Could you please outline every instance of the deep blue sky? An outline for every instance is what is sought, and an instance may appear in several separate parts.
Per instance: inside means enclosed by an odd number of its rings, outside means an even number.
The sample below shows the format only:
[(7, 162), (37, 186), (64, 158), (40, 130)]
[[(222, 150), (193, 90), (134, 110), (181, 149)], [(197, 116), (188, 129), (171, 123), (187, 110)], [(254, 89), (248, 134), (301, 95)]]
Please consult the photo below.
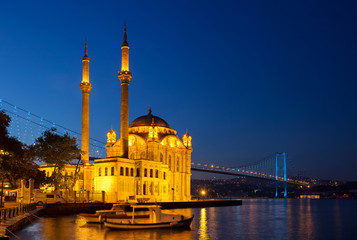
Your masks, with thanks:
[(127, 23), (130, 52), (130, 69), (133, 75), (130, 87), (130, 121), (147, 113), (148, 105), (152, 105), (153, 113), (165, 119), (178, 133), (181, 138), (187, 129), (193, 138), (193, 162), (215, 163), (227, 166), (238, 166), (245, 163), (259, 160), (272, 153), (285, 151), (296, 167), (315, 177), (357, 180), (357, 90), (356, 76), (357, 72), (357, 1), (186, 1), (96, 1), (2, 1), (0, 9), (0, 98), (8, 101), (71, 129), (80, 131), (81, 121), (81, 92), (78, 86), (81, 80), (84, 39), (88, 39), (90, 63), (90, 80), (93, 85), (90, 97), (90, 133), (93, 138), (106, 141), (106, 135), (111, 125), (119, 134), (120, 118), (120, 82), (117, 77), (120, 64), (123, 23)]

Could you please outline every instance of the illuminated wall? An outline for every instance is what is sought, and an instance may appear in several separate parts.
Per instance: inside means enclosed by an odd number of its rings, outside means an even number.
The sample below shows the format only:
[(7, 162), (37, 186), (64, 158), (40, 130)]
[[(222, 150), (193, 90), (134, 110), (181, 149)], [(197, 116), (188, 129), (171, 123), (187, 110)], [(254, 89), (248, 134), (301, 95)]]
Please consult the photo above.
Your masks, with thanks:
[[(130, 166), (123, 159), (118, 157), (120, 150), (120, 140), (114, 140), (115, 132), (112, 130), (107, 134), (108, 140), (106, 145), (108, 161), (110, 160), (117, 163), (116, 171), (120, 171), (121, 166), (125, 169), (128, 167), (134, 169), (134, 176), (123, 176), (117, 179), (116, 190), (112, 188), (108, 188), (105, 181), (112, 182), (112, 180), (106, 180), (106, 177), (101, 180), (95, 179), (95, 183), (96, 189), (106, 189), (117, 193), (117, 200), (122, 200), (135, 199), (139, 201), (185, 201), (191, 199), (190, 189), (191, 167), (191, 154), (192, 150), (191, 141), (192, 138), (186, 133), (183, 138), (184, 142), (177, 137), (175, 130), (170, 128), (153, 126), (147, 126), (133, 127), (129, 128), (129, 159), (125, 160), (130, 162)], [(105, 160), (97, 160), (94, 167), (97, 169), (99, 165), (104, 167)], [(96, 182), (101, 182), (100, 186)], [(108, 168), (110, 163), (108, 162)]]

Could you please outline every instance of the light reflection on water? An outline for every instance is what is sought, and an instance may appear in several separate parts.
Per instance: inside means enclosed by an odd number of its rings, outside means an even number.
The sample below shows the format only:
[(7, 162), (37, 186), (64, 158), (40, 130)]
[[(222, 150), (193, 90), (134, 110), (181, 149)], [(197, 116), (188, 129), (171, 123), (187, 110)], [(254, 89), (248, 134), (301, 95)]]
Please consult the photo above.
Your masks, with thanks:
[[(110, 230), (98, 224), (86, 224), (84, 219), (75, 215), (55, 218), (42, 218), (20, 231), (16, 233), (21, 239), (91, 239), (95, 240), (108, 239), (122, 239), (126, 240), (137, 239), (146, 239), (151, 240), (164, 239), (194, 240), (225, 239), (231, 240), (238, 239), (252, 240), (259, 239), (307, 239), (356, 239), (357, 231), (357, 200), (294, 200), (272, 199), (259, 199), (257, 200), (244, 200), (242, 206), (237, 206), (195, 209), (177, 209), (172, 212), (184, 215), (195, 215), (191, 230), (183, 229), (167, 229), (118, 231)], [(164, 210), (171, 213), (171, 210)]]
[(206, 208), (202, 208), (200, 212), (200, 225), (198, 231), (199, 236), (199, 240), (206, 240), (208, 239), (207, 234), (207, 223)]

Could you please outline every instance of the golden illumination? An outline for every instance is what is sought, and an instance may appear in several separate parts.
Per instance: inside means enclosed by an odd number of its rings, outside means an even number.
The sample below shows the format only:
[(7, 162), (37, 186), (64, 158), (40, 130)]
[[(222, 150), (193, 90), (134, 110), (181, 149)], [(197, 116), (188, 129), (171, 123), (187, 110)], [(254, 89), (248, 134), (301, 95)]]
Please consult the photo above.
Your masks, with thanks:
[(113, 131), (112, 127), (110, 131), (110, 132), (107, 133), (107, 143), (115, 143), (116, 141), (116, 135), (115, 131)]
[(127, 46), (122, 46), (122, 60), (121, 71), (129, 71), (129, 47)]
[(82, 83), (89, 83), (89, 60), (87, 46), (87, 41), (85, 41), (85, 50), (84, 54), (85, 54), (82, 61), (83, 63), (83, 68), (82, 79)]
[(199, 239), (200, 240), (206, 240), (208, 239), (207, 228), (207, 223), (206, 208), (202, 208), (200, 214), (200, 223), (198, 231)]
[[(129, 67), (129, 48), (125, 27), (122, 48), (121, 70), (118, 74), (121, 84), (120, 131), (117, 135), (112, 129), (107, 134), (107, 142), (105, 146), (107, 151), (107, 158), (96, 159), (93, 166), (89, 164), (89, 95), (92, 85), (89, 81), (89, 59), (86, 45), (83, 60), (83, 74), (80, 86), (83, 98), (82, 103), (82, 128), (81, 149), (84, 153), (81, 159), (85, 165), (80, 167), (80, 178), (75, 184), (74, 191), (88, 190), (93, 201), (102, 201), (102, 191), (104, 191), (105, 202), (136, 201), (166, 202), (171, 201), (191, 201), (191, 137), (187, 133), (184, 137), (184, 142), (177, 136), (177, 132), (169, 126), (154, 122), (137, 125), (136, 127), (129, 127), (129, 83), (132, 77)], [(75, 166), (67, 165), (65, 169), (66, 174), (72, 176), (75, 171)], [(53, 166), (42, 165), (41, 168), (46, 170), (47, 177), (53, 173)], [(5, 154), (2, 150), (1, 154)]]
[(135, 137), (131, 135), (129, 137), (129, 144), (128, 142), (129, 146), (132, 146), (136, 144), (136, 137)]
[(158, 136), (158, 129), (156, 126), (154, 129), (154, 138), (156, 138), (157, 140)]
[(171, 139), (170, 137), (169, 142), (170, 147), (173, 147), (171, 148), (175, 147), (175, 141), (172, 137)]
[(9, 155), (9, 152), (2, 150), (0, 150), (0, 155)]
[(186, 133), (183, 137), (183, 142), (184, 146), (191, 148), (192, 147), (192, 143), (190, 142), (192, 142), (192, 138), (188, 133), (188, 131), (186, 131)]

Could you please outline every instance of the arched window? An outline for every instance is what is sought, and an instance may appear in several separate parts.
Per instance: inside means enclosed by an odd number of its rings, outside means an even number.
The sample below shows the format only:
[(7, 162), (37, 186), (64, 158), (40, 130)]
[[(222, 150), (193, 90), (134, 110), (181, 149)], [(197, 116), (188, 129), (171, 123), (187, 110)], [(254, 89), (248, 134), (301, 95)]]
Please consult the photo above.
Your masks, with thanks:
[(145, 167), (144, 172), (144, 177), (147, 177), (147, 169)]
[(137, 195), (141, 195), (141, 185), (138, 180), (137, 182), (136, 180), (136, 193)]
[(114, 167), (111, 167), (111, 175), (114, 176)]
[(124, 168), (122, 167), (120, 167), (120, 176), (123, 176), (124, 172)]
[(176, 168), (177, 166), (177, 172), (181, 171), (180, 170), (179, 165), (179, 158), (177, 156), (177, 163)]
[(140, 159), (145, 159), (145, 157), (146, 155), (144, 151), (143, 151), (140, 156), (142, 158)]
[(171, 155), (169, 155), (169, 168), (171, 171)]
[(153, 183), (152, 183), (150, 184), (149, 185), (149, 189), (148, 193), (151, 195), (155, 194), (153, 192)]
[(158, 178), (159, 177), (159, 173), (157, 169), (155, 172), (155, 177)]
[(108, 174), (108, 170), (106, 166), (105, 168), (105, 176), (109, 175)]
[(153, 175), (153, 169), (150, 169), (150, 176), (152, 179)]
[(163, 178), (165, 181), (166, 177), (166, 172), (163, 172)]
[(130, 159), (135, 159), (135, 153), (131, 153), (133, 154), (130, 154)]
[(130, 168), (126, 167), (125, 172), (125, 176), (129, 176), (129, 169)]
[(101, 168), (99, 168), (98, 171), (98, 176), (101, 176)]
[(160, 153), (160, 162), (163, 162), (163, 155), (164, 154)]
[(137, 168), (136, 171), (136, 177), (140, 177), (140, 168)]
[(130, 176), (134, 176), (134, 169), (132, 167), (130, 170)]

